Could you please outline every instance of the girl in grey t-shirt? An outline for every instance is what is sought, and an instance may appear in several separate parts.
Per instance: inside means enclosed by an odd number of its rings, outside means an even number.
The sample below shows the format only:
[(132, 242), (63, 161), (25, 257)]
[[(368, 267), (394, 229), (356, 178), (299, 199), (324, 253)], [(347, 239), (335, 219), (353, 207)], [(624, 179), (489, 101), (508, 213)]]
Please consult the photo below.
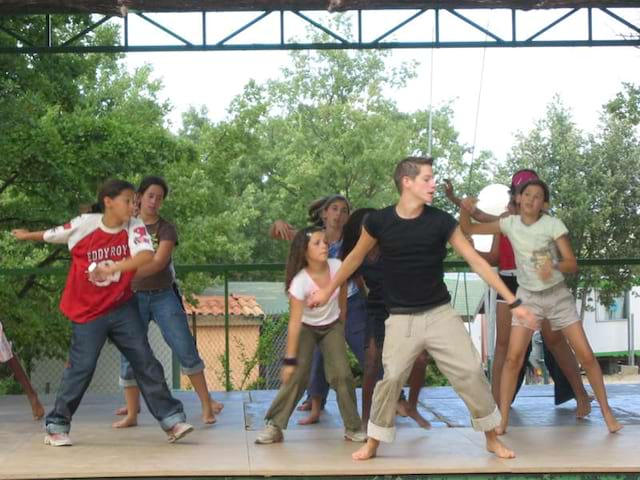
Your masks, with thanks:
[(548, 207), (550, 194), (547, 186), (542, 180), (531, 180), (522, 185), (516, 198), (521, 214), (507, 217), (497, 222), (482, 224), (471, 224), (469, 211), (461, 208), (460, 223), (467, 234), (505, 234), (511, 242), (516, 256), (517, 274), (520, 285), (517, 292), (518, 299), (512, 306), (523, 304), (533, 311), (537, 321), (533, 324), (525, 324), (514, 317), (507, 354), (501, 377), (500, 406), (502, 421), (499, 429), (503, 434), (508, 426), (509, 400), (513, 397), (517, 375), (534, 331), (540, 328), (542, 321), (549, 321), (552, 329), (561, 331), (573, 349), (578, 360), (586, 372), (610, 433), (618, 432), (622, 427), (613, 414), (608, 402), (601, 369), (593, 353), (576, 310), (575, 299), (564, 283), (564, 274), (577, 272), (577, 262), (568, 237), (568, 230), (562, 221), (543, 213)]

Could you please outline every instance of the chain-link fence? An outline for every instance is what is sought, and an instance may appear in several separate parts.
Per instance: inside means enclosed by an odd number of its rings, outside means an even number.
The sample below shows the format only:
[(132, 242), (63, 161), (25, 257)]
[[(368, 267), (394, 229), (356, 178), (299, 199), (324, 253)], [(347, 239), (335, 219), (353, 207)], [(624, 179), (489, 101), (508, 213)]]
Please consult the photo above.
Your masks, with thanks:
[[(120, 354), (115, 345), (108, 341), (103, 348), (91, 383), (87, 392), (111, 394), (120, 391), (119, 383), (120, 363)], [(43, 358), (35, 361), (31, 373), (31, 381), (34, 388), (40, 394), (53, 393), (57, 391), (65, 364), (65, 360)], [(165, 377), (169, 385), (173, 385), (173, 363), (172, 352), (163, 339), (159, 329), (155, 323), (151, 322), (149, 329), (149, 341), (156, 357), (161, 363), (165, 373)]]
[[(227, 284), (229, 317), (228, 322), (228, 341), (229, 349), (228, 374), (229, 384), (226, 386), (226, 370), (224, 316), (224, 297), (225, 291), (223, 285), (206, 289), (198, 299), (201, 303), (200, 313), (189, 321), (196, 326), (195, 335), (199, 351), (207, 367), (207, 382), (211, 390), (223, 390), (227, 387), (234, 390), (269, 389), (279, 388), (280, 384), (279, 378), (280, 360), (283, 356), (286, 344), (288, 313), (288, 299), (284, 291), (283, 283), (278, 281), (255, 281), (255, 272), (243, 275), (242, 281), (232, 281)], [(203, 295), (218, 299), (221, 303), (217, 306), (208, 299), (208, 306), (203, 304)], [(202, 315), (203, 312), (216, 313), (216, 316)]]
[[(232, 316), (229, 322), (229, 377), (231, 390), (279, 389), (280, 383), (279, 378), (280, 360), (285, 352), (287, 329), (287, 317), (279, 316), (268, 316), (260, 319), (240, 318)], [(206, 365), (205, 376), (210, 390), (225, 390), (225, 341), (224, 318), (208, 319), (196, 320), (194, 330), (199, 353)], [(181, 388), (189, 388), (188, 379), (182, 375)]]

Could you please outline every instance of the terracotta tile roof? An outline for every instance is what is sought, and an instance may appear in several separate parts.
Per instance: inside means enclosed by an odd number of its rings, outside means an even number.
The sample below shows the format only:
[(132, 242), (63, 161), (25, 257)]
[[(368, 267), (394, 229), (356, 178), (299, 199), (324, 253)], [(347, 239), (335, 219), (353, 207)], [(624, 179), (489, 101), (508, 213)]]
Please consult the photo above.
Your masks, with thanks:
[[(187, 314), (220, 316), (224, 316), (224, 296), (208, 295), (194, 295), (198, 302), (198, 306), (194, 306), (184, 299), (184, 304)], [(229, 311), (230, 315), (248, 317), (252, 318), (265, 316), (264, 312), (256, 300), (256, 296), (248, 295), (229, 294)]]

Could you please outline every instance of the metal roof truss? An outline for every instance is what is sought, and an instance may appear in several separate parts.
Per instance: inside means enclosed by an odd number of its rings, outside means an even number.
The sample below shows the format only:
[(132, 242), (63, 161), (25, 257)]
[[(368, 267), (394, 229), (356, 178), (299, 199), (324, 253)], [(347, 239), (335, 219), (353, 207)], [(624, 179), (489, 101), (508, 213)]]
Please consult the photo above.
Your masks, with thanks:
[[(11, 30), (6, 24), (7, 16), (0, 18), (0, 36), (8, 36), (11, 40), (0, 47), (0, 53), (28, 54), (41, 53), (143, 52), (338, 49), (454, 48), (616, 46), (640, 46), (640, 8), (586, 8), (552, 10), (555, 17), (532, 32), (520, 27), (529, 17), (540, 12), (511, 9), (491, 10), (491, 25), (483, 25), (475, 18), (477, 10), (446, 9), (396, 10), (386, 11), (389, 18), (380, 23), (380, 15), (376, 20), (376, 29), (384, 22), (382, 32), (367, 36), (367, 11), (359, 10), (345, 13), (353, 17), (353, 38), (346, 37), (330, 25), (327, 12), (310, 12), (294, 10), (281, 10), (260, 12), (241, 24), (230, 31), (224, 31), (225, 22), (216, 18), (225, 12), (171, 13), (154, 14), (139, 12), (130, 13), (123, 17), (93, 15), (94, 24), (66, 38), (61, 38), (55, 28), (52, 14), (34, 15), (43, 18), (42, 43), (30, 42), (22, 32)], [(82, 40), (108, 22), (120, 22), (121, 45), (94, 45)], [(302, 22), (312, 31), (324, 33), (322, 40), (293, 38), (288, 29), (293, 22)], [(568, 21), (579, 22), (581, 32), (573, 38), (553, 37), (553, 32)], [(136, 42), (136, 30), (149, 27), (163, 34), (161, 40), (150, 44)], [(175, 28), (168, 26), (170, 17), (189, 15), (193, 24), (189, 29), (188, 35), (178, 33)], [(609, 25), (607, 38), (593, 33), (596, 26), (605, 19), (616, 25), (616, 33)], [(472, 34), (466, 35), (452, 34), (451, 22), (462, 22)], [(254, 34), (248, 42), (246, 34), (259, 28), (259, 41)], [(431, 28), (415, 27), (418, 22), (426, 19)]]

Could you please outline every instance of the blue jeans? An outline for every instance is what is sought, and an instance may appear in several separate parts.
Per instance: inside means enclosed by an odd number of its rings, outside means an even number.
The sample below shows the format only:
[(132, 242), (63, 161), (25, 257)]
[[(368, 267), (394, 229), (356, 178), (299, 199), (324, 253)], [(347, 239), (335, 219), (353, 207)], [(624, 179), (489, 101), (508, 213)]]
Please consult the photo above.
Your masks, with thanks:
[[(173, 288), (159, 290), (146, 292), (142, 291), (136, 293), (139, 313), (146, 334), (150, 320), (154, 320), (158, 326), (164, 339), (178, 359), (183, 374), (191, 375), (204, 371), (204, 364), (198, 353), (194, 339), (189, 329), (187, 317), (180, 300)], [(127, 359), (123, 355), (121, 359), (120, 378), (120, 385), (124, 387), (136, 386), (136, 378)]]
[[(366, 300), (361, 294), (355, 294), (348, 298), (347, 313), (347, 319), (345, 327), (345, 338), (351, 350), (358, 360), (362, 370), (364, 370), (365, 362), (365, 330), (367, 321)], [(324, 405), (330, 386), (325, 377), (323, 356), (319, 348), (315, 348), (314, 353), (310, 380), (307, 388), (307, 392), (310, 397), (322, 397)]]
[(150, 412), (160, 423), (164, 431), (169, 430), (178, 423), (186, 420), (182, 403), (171, 395), (166, 383), (162, 366), (154, 356), (147, 339), (145, 328), (140, 320), (135, 298), (104, 315), (84, 324), (72, 323), (72, 338), (68, 364), (64, 371), (53, 410), (47, 415), (45, 422), (47, 433), (68, 433), (70, 429), (71, 419), (92, 379), (100, 353), (105, 342), (109, 338), (123, 355), (130, 361), (144, 399)]

